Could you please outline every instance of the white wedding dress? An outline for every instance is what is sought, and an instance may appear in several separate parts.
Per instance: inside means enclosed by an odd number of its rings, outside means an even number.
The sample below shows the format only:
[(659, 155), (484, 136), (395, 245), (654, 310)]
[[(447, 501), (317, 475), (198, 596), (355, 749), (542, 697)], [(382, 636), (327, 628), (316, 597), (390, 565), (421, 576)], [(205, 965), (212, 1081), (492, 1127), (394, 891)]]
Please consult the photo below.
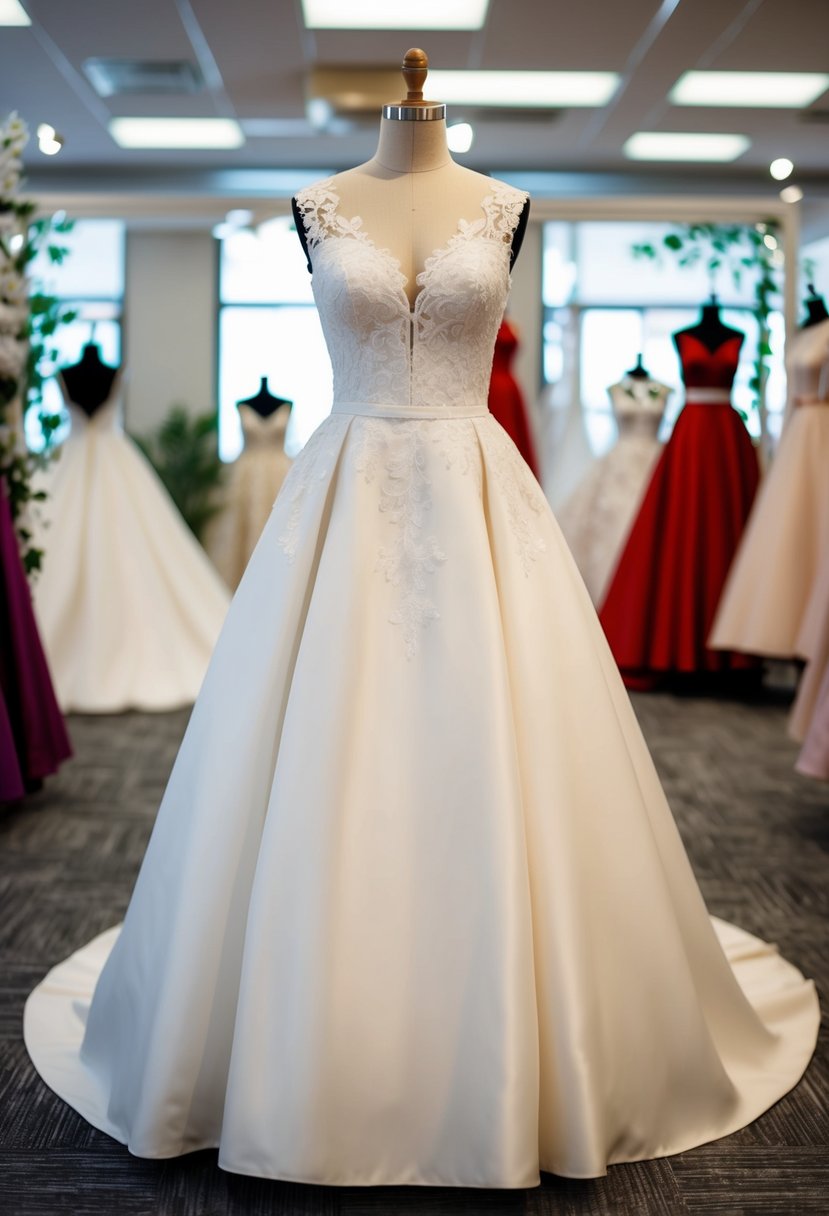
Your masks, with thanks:
[(287, 404), (266, 417), (242, 401), (238, 409), (244, 441), (243, 451), (229, 469), (222, 510), (208, 527), (205, 539), (206, 550), (226, 584), (233, 589), (237, 587), (269, 516), (272, 506), (293, 462), (284, 449), (287, 425), (290, 419), (290, 409)]
[(59, 702), (64, 712), (113, 713), (131, 709), (160, 711), (191, 704), (196, 698), (231, 598), (197, 540), (189, 530), (150, 464), (123, 429), (121, 419), (121, 374), (117, 374), (107, 400), (90, 417), (67, 397), (59, 376), (72, 431), (37, 484), (48, 495), (38, 522), (37, 538), (44, 551), (43, 569), (33, 585), (35, 606)]
[(47, 1083), (90, 1121), (143, 1157), (163, 1157), (218, 1145), (220, 1166), (235, 1172), (320, 1183), (519, 1187), (538, 1184), (539, 1168), (576, 1177), (601, 1175), (609, 1164), (679, 1152), (742, 1127), (795, 1085), (812, 1054), (819, 1017), (814, 988), (772, 948), (726, 925), (711, 925), (635, 718), (583, 585), (537, 483), (486, 406), (491, 352), (508, 293), (510, 242), (525, 196), (497, 182), (482, 207), (426, 265), (412, 311), (398, 263), (341, 211), (330, 180), (301, 192), (317, 300), (334, 367), (334, 408), (296, 460), (237, 593), (178, 756), (125, 921), (53, 970), (28, 999), (24, 1028), (30, 1056)]

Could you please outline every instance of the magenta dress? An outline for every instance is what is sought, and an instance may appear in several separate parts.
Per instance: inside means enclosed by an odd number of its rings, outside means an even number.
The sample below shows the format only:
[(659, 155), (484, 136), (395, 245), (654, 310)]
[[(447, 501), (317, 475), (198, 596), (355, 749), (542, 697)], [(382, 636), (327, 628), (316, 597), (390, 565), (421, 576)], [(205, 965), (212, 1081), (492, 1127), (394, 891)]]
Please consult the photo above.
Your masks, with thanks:
[(0, 803), (16, 800), (59, 766), (72, 752), (62, 716), (57, 704), (37, 628), (29, 588), (20, 555), (4, 481), (0, 477)]

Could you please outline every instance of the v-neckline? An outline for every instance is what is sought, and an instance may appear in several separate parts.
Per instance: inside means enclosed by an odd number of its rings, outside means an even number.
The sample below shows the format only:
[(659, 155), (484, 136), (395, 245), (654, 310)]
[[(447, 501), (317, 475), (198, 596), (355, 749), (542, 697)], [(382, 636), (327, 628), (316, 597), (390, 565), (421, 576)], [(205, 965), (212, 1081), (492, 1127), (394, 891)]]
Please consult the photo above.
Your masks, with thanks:
[(425, 293), (428, 276), (440, 260), (449, 253), (460, 240), (485, 230), (488, 218), (488, 207), (495, 201), (496, 191), (491, 191), (481, 200), (480, 207), (481, 215), (475, 220), (458, 219), (454, 231), (443, 245), (436, 247), (425, 259), (423, 269), (414, 275), (414, 284), (419, 287), (412, 304), (407, 290), (412, 280), (403, 272), (401, 261), (388, 248), (381, 246), (364, 230), (362, 217), (357, 215), (347, 219), (342, 213), (340, 196), (331, 178), (322, 184), (333, 200), (333, 216), (336, 225), (342, 225), (346, 230), (335, 234), (345, 239), (352, 238), (358, 240), (387, 262), (395, 273), (400, 298), (405, 304), (410, 321), (416, 317), (421, 299)]

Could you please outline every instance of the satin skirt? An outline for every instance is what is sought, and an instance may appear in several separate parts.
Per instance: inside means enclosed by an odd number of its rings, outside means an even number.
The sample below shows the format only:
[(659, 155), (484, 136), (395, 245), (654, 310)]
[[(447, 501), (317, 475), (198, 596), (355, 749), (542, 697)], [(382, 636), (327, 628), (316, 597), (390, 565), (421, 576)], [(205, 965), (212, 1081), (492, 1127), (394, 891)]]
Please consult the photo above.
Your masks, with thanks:
[(515, 1187), (535, 1185), (541, 1169), (575, 1177), (600, 1176), (610, 1164), (679, 1152), (744, 1126), (795, 1085), (812, 1054), (819, 1016), (814, 987), (768, 945), (709, 919), (636, 720), (584, 587), (537, 483), (498, 424), (486, 416), (413, 419), (343, 413), (326, 420), (296, 460), (235, 597), (175, 765), (123, 927), (90, 944), (47, 976), (26, 1003), (25, 1036), (32, 1059), (47, 1083), (90, 1121), (143, 1157), (167, 1157), (215, 1145), (221, 1167), (238, 1173), (319, 1183)]
[(246, 448), (228, 470), (222, 509), (208, 527), (205, 537), (205, 549), (228, 588), (236, 589), (268, 519), (276, 497), (291, 466), (291, 458), (275, 444), (258, 443)]

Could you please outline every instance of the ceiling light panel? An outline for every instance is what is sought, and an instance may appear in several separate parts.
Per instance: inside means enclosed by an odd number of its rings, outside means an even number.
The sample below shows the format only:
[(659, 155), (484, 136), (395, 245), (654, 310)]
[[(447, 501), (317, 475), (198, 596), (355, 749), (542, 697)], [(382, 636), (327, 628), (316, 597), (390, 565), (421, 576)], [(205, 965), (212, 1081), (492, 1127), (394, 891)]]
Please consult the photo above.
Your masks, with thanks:
[(0, 27), (10, 27), (12, 26), (23, 27), (31, 25), (31, 20), (22, 6), (17, 0), (0, 0)]
[(369, 30), (390, 30), (395, 29), (418, 30), (476, 30), (482, 27), (486, 18), (489, 0), (417, 0), (416, 4), (408, 0), (312, 0), (301, 0), (306, 28)]
[(668, 96), (674, 105), (693, 106), (800, 109), (810, 105), (829, 88), (829, 74), (810, 73), (705, 71), (689, 71), (682, 75)]
[(732, 162), (748, 149), (751, 141), (743, 134), (638, 132), (629, 138), (624, 145), (624, 153), (629, 159), (646, 161), (687, 162)]
[(524, 107), (590, 107), (604, 105), (615, 92), (620, 77), (613, 72), (557, 71), (478, 70), (464, 71), (436, 70), (429, 73), (426, 90), (431, 98), (449, 103), (489, 107), (519, 108)]
[(134, 149), (231, 149), (241, 147), (245, 142), (242, 130), (234, 120), (223, 118), (160, 118), (119, 117), (109, 120), (109, 132), (120, 147)]

